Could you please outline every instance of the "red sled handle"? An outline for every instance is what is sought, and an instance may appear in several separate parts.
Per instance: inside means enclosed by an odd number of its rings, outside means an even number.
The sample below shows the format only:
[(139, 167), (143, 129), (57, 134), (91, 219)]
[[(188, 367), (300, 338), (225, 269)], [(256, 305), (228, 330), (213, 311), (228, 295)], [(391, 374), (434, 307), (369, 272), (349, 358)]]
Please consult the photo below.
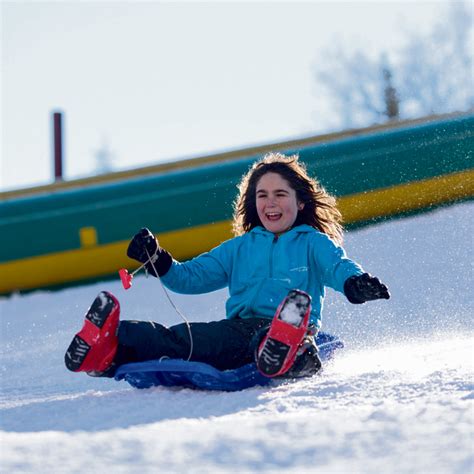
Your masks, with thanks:
[(121, 268), (118, 272), (122, 282), (122, 284), (125, 290), (129, 289), (132, 285), (132, 280), (135, 274), (144, 268), (148, 262), (149, 261), (147, 261), (140, 266), (131, 273), (129, 273), (127, 269), (123, 268)]
[(127, 269), (123, 268), (118, 271), (123, 286), (125, 290), (129, 289), (132, 285), (132, 283), (133, 275), (130, 275)]

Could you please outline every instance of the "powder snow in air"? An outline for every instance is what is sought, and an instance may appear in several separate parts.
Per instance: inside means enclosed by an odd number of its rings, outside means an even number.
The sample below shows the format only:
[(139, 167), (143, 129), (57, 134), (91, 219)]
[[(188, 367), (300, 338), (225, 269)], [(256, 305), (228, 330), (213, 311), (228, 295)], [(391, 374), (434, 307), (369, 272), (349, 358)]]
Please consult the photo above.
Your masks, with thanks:
[[(345, 247), (348, 255), (389, 286), (392, 299), (352, 306), (342, 295), (328, 290), (323, 313), (323, 330), (340, 336), (347, 346), (317, 376), (271, 387), (256, 387), (239, 392), (208, 392), (179, 388), (132, 389), (128, 384), (70, 373), (64, 366), (64, 353), (74, 333), (81, 329), (83, 315), (101, 289), (111, 291), (120, 299), (122, 319), (153, 320), (168, 325), (181, 323), (156, 279), (136, 276), (132, 289), (124, 292), (119, 279), (55, 292), (41, 291), (0, 299), (1, 326), (0, 341), (0, 467), (4, 473), (138, 472), (143, 473), (348, 473), (474, 473), (474, 351), (472, 247), (474, 203), (466, 202), (408, 218), (393, 220), (346, 234)], [(175, 303), (191, 321), (211, 321), (224, 317), (226, 290), (195, 296), (171, 294)]]

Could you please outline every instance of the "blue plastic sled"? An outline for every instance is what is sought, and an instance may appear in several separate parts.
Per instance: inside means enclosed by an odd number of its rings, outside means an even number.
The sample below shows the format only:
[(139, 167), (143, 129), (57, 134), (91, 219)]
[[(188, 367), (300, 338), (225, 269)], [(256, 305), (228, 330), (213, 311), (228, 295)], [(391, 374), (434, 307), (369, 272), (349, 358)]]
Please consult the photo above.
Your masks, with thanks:
[[(241, 390), (258, 385), (263, 386), (271, 384), (273, 379), (263, 376), (257, 369), (254, 363), (248, 364), (237, 369), (221, 371), (205, 363), (199, 362), (186, 361), (179, 359), (167, 359), (161, 361), (157, 360), (135, 363), (124, 364), (118, 368), (115, 376), (115, 380), (124, 380), (134, 387), (139, 389), (157, 386), (179, 386), (198, 389), (209, 390), (236, 391)], [(344, 343), (335, 336), (320, 332), (317, 336), (316, 340), (320, 353), (320, 357), (323, 362), (332, 358), (334, 351), (344, 347)]]

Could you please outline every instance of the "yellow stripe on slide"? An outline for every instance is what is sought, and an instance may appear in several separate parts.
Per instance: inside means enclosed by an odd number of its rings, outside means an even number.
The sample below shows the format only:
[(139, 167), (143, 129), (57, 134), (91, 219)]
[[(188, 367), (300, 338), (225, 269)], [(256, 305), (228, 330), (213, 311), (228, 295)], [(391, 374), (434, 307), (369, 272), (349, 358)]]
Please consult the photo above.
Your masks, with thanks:
[(363, 221), (378, 217), (388, 216), (440, 204), (447, 202), (474, 196), (474, 170), (463, 171), (430, 179), (412, 182), (394, 187), (387, 188), (341, 197), (337, 202), (346, 224)]
[[(94, 246), (92, 240), (85, 239), (82, 243), (83, 248), (33, 257), (7, 262), (0, 264), (0, 273), (8, 277), (0, 279), (0, 293), (5, 293), (63, 284), (112, 274), (122, 267), (129, 268), (138, 268), (138, 263), (128, 258), (126, 252), (129, 241), (124, 241)], [(178, 259), (186, 259), (203, 252), (232, 236), (230, 221), (224, 221), (160, 234), (159, 241), (166, 248)]]
[[(7, 262), (0, 264), (0, 294), (21, 290), (26, 290), (63, 284), (110, 275), (122, 267), (133, 269), (139, 265), (126, 257), (127, 240), (98, 246), (95, 228), (82, 228), (80, 232), (81, 248)], [(474, 196), (474, 169), (463, 172), (450, 174), (430, 179), (343, 197), (338, 200), (339, 207), (344, 217), (345, 224), (348, 224), (410, 211), (455, 200)], [(232, 236), (230, 220), (162, 233), (158, 236), (161, 244), (172, 253), (176, 259), (183, 260), (206, 251)]]

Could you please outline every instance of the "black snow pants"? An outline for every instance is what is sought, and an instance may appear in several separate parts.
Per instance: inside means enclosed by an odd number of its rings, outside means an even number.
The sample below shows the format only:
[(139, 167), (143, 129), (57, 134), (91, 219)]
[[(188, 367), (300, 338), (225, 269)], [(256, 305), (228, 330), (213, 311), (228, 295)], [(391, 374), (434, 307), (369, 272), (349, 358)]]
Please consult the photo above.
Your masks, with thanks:
[[(204, 362), (220, 370), (233, 369), (255, 361), (255, 352), (257, 345), (271, 324), (271, 319), (265, 318), (250, 318), (246, 319), (234, 318), (214, 322), (200, 323), (190, 323), (193, 347), (190, 360)], [(119, 344), (113, 365), (117, 366), (127, 363), (159, 359), (163, 357), (175, 358), (187, 360), (189, 355), (191, 346), (188, 328), (186, 324), (179, 324), (168, 328), (155, 322), (125, 320), (120, 322), (118, 333)]]

